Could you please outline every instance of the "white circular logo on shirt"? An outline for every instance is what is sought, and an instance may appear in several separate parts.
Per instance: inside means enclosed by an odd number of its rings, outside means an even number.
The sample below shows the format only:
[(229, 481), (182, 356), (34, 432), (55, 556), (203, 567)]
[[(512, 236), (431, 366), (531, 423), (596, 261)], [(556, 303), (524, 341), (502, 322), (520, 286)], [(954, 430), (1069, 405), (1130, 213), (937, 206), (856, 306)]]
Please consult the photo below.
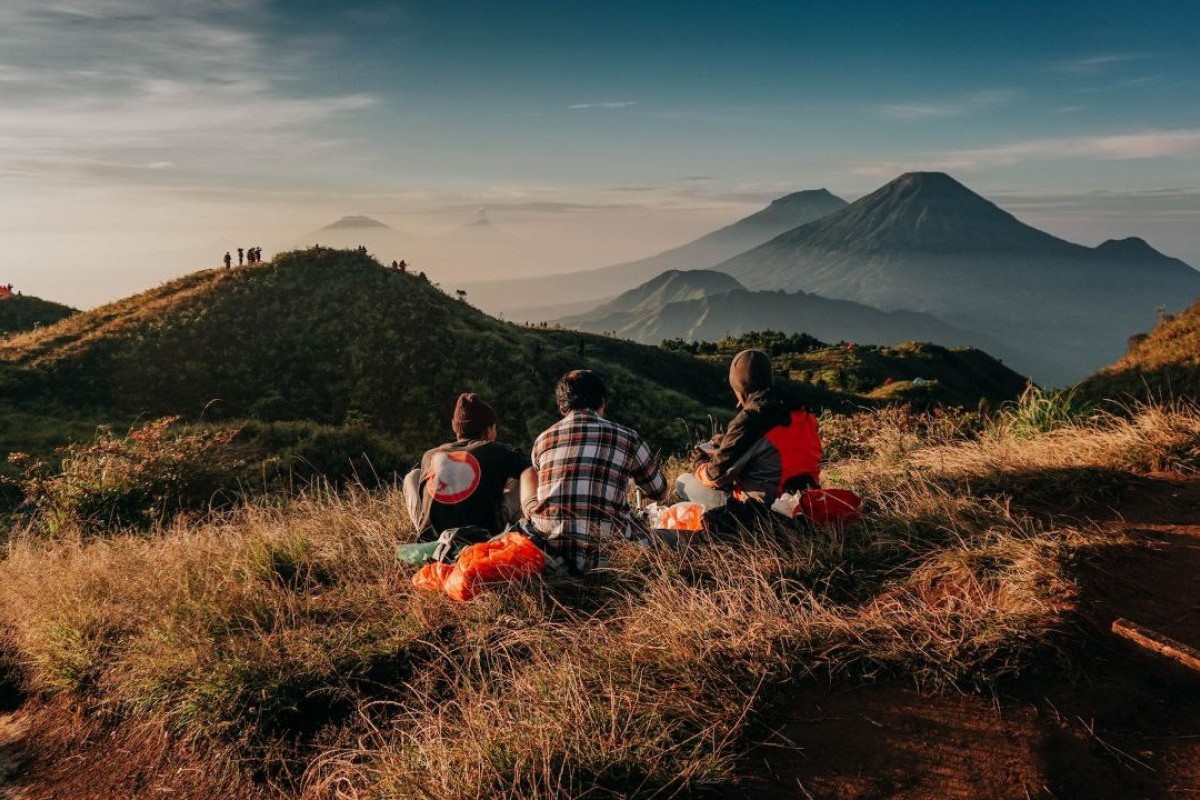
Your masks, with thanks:
[(461, 503), (471, 496), (479, 484), (481, 475), (480, 465), (473, 455), (466, 451), (436, 452), (431, 460), (428, 484), (436, 501), (450, 505)]

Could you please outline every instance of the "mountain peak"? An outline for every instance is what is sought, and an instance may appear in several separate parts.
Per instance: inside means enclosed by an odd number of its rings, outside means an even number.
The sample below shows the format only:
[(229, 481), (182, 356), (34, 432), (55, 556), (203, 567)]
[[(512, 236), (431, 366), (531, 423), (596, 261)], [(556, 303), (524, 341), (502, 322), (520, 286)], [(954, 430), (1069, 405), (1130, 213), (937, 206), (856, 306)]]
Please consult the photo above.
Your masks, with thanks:
[(369, 217), (361, 215), (350, 215), (345, 216), (333, 223), (322, 228), (321, 230), (364, 229), (390, 229), (390, 226)]
[(791, 206), (816, 202), (827, 203), (831, 201), (840, 205), (842, 201), (825, 188), (811, 190), (799, 190), (788, 194), (771, 201), (769, 207)]
[(1095, 248), (1095, 252), (1099, 255), (1109, 258), (1127, 261), (1142, 261), (1168, 258), (1139, 237), (1133, 236), (1120, 239), (1111, 239), (1107, 240)]

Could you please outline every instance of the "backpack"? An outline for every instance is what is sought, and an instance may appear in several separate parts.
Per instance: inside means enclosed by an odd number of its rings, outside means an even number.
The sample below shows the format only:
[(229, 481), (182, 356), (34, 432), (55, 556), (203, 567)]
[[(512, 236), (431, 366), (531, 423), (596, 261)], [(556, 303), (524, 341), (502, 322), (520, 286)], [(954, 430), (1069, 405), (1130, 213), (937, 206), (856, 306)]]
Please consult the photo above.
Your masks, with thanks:
[(437, 545), (433, 551), (432, 562), (446, 564), (454, 564), (462, 550), (472, 545), (486, 542), (493, 538), (493, 534), (478, 526), (466, 526), (444, 530), (437, 539)]

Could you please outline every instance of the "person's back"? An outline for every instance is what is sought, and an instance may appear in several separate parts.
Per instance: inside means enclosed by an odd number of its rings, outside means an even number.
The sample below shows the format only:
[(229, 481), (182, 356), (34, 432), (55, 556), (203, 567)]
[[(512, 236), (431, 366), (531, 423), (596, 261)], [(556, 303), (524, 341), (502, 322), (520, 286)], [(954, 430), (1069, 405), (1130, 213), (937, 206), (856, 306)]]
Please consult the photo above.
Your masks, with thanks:
[(776, 392), (769, 357), (761, 351), (747, 350), (736, 355), (730, 366), (730, 383), (737, 399), (739, 411), (715, 447), (707, 452), (698, 452), (695, 474), (685, 474), (678, 479), (675, 490), (682, 498), (702, 503), (710, 509), (725, 505), (731, 493), (737, 500), (752, 500), (768, 507), (780, 494), (819, 486), (822, 449), (816, 418), (800, 403), (786, 400)]
[(602, 545), (607, 538), (627, 535), (631, 519), (627, 493), (632, 480), (652, 499), (666, 499), (669, 486), (638, 433), (604, 418), (605, 404), (603, 381), (593, 372), (579, 369), (564, 376), (558, 387), (558, 408), (565, 417), (538, 436), (531, 455), (537, 494), (524, 500), (531, 525), (547, 537), (556, 554), (577, 572), (585, 572), (603, 564)]
[(418, 468), (411, 472), (405, 482), (405, 497), (410, 516), (422, 538), (430, 538), (450, 528), (476, 526), (493, 533), (503, 531), (516, 515), (517, 497), (514, 483), (510, 508), (506, 508), (506, 490), (530, 465), (529, 457), (507, 445), (496, 441), (496, 416), (490, 406), (475, 394), (462, 394), (458, 400), (452, 424), (457, 440), (432, 449), (425, 453)]

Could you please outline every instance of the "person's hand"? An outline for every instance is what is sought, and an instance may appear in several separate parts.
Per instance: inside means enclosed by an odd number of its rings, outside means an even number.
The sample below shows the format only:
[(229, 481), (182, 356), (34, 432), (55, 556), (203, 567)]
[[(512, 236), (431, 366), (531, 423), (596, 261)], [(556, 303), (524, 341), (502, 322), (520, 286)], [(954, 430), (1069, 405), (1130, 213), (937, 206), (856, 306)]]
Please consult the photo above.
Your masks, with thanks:
[(693, 448), (690, 454), (690, 466), (693, 470), (709, 461), (717, 448), (712, 441), (700, 443)]

